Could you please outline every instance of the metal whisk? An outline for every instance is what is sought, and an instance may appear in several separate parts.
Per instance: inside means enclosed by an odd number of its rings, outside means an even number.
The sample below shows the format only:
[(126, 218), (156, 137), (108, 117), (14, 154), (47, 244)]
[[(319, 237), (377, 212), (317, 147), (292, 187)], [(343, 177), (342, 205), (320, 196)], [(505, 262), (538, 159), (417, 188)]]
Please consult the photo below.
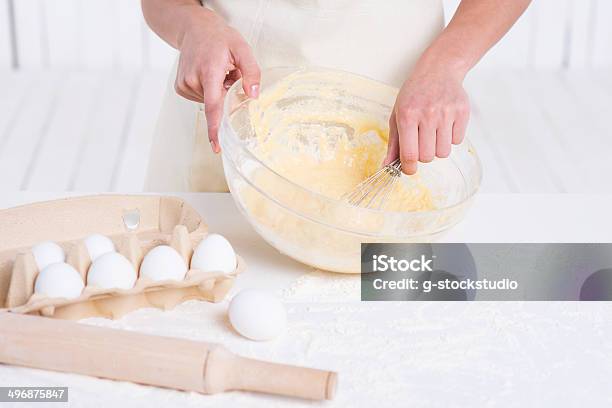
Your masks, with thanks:
[(382, 209), (401, 175), (401, 163), (399, 159), (396, 160), (382, 168), (360, 183), (352, 190), (342, 196), (342, 199), (352, 205), (359, 207), (373, 209)]

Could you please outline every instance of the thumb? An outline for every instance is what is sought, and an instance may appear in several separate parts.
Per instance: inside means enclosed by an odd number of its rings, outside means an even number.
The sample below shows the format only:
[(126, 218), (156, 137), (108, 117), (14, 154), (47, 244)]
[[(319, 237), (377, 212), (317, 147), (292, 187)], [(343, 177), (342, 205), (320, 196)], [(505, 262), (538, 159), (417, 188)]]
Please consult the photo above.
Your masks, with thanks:
[(261, 74), (260, 69), (255, 58), (252, 53), (251, 49), (245, 42), (234, 48), (234, 62), (236, 66), (241, 72), (244, 92), (251, 98), (257, 98), (259, 95), (259, 91)]

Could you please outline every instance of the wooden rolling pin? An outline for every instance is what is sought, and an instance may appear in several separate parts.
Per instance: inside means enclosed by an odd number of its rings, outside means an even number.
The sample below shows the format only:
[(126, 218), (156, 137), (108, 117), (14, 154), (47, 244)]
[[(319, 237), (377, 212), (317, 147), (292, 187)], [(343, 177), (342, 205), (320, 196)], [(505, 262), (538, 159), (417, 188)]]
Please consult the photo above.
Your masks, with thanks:
[(4, 312), (0, 312), (0, 363), (73, 373), (209, 394), (233, 390), (251, 391), (317, 400), (332, 399), (336, 391), (337, 374), (333, 372), (261, 361), (234, 355), (222, 346), (176, 338), (149, 335), (127, 331), (90, 326), (69, 321)]

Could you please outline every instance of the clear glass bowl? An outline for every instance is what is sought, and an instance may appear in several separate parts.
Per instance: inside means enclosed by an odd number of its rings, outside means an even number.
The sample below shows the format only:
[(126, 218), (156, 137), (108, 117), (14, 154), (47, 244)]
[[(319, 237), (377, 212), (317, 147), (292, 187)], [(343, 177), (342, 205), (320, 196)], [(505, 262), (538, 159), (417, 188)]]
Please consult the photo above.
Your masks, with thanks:
[[(431, 192), (436, 209), (431, 211), (397, 212), (353, 207), (342, 200), (331, 198), (303, 187), (275, 171), (252, 151), (258, 140), (250, 122), (249, 104), (253, 102), (244, 95), (241, 82), (237, 82), (228, 90), (220, 132), (224, 171), (231, 192), (239, 208), (260, 235), (281, 252), (299, 261), (320, 269), (348, 273), (358, 273), (360, 269), (360, 244), (376, 242), (433, 242), (447, 230), (462, 219), (480, 185), (482, 172), (478, 157), (469, 141), (454, 147), (450, 157), (419, 165), (419, 179)], [(344, 112), (363, 111), (386, 124), (398, 90), (384, 84), (346, 72), (315, 68), (275, 68), (263, 71), (261, 85), (263, 92), (289, 75), (298, 75), (303, 81), (275, 103), (291, 115), (293, 108), (308, 109), (307, 98), (326, 98), (324, 102)], [(317, 124), (322, 130), (340, 125), (325, 121)]]

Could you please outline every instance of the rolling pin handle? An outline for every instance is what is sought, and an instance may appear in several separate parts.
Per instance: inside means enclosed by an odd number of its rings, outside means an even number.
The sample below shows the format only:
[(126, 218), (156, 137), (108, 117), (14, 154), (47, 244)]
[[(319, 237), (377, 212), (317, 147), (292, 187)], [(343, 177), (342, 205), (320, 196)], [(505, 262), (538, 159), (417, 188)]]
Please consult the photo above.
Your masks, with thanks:
[(221, 346), (217, 346), (209, 351), (204, 368), (205, 388), (206, 392), (212, 394), (225, 391), (237, 390), (269, 393), (314, 400), (330, 400), (334, 398), (337, 386), (337, 373), (329, 371), (280, 364), (257, 360), (234, 355)]

